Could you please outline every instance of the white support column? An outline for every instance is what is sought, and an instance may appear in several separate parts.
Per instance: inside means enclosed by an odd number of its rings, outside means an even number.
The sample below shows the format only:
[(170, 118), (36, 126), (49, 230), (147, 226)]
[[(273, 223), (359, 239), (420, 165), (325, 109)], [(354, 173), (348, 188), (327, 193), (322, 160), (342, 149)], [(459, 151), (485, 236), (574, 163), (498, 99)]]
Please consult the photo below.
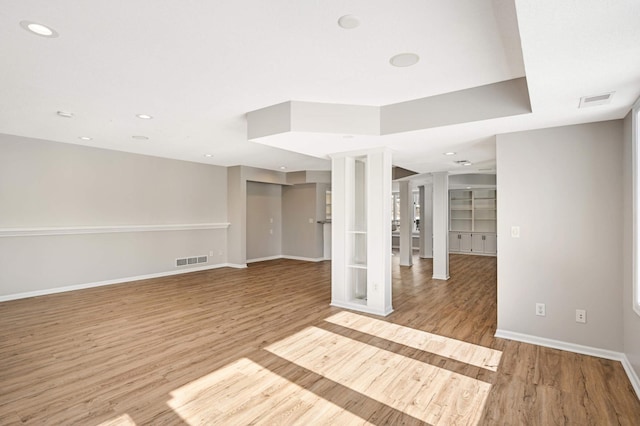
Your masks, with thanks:
[(399, 184), (400, 208), (400, 231), (399, 235), (400, 257), (400, 266), (412, 266), (412, 246), (413, 200), (410, 181), (400, 181)]
[(438, 279), (445, 280), (449, 279), (449, 263), (448, 230), (448, 172), (438, 172), (433, 174), (433, 278)]
[(433, 258), (433, 185), (431, 184), (419, 186), (420, 218), (420, 258)]
[(343, 153), (332, 155), (332, 286), (331, 305), (378, 315), (389, 315), (392, 311), (391, 245), (391, 152), (385, 149), (376, 149), (352, 153)]
[(367, 190), (368, 242), (367, 267), (368, 271), (368, 290), (369, 298), (367, 303), (369, 312), (385, 316), (393, 312), (392, 301), (391, 246), (391, 206), (392, 184), (392, 156), (390, 150), (372, 150), (367, 154), (368, 182)]

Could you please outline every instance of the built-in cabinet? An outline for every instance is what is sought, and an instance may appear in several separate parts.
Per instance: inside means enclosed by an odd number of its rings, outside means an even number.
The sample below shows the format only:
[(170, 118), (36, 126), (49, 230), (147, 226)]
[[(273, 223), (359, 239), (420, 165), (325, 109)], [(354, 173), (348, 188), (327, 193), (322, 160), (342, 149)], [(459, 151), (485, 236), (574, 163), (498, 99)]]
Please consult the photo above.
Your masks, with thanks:
[(449, 251), (455, 253), (461, 253), (491, 255), (497, 255), (497, 236), (496, 232), (497, 226), (497, 201), (495, 189), (469, 189), (465, 190), (449, 190)]

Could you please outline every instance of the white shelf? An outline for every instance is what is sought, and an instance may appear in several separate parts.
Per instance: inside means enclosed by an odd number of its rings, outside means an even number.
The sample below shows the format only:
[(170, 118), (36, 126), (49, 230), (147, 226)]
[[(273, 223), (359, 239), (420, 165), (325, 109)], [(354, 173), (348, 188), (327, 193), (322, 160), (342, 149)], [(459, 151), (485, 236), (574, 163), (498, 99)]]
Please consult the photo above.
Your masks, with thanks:
[(367, 267), (366, 264), (348, 264), (347, 267), (351, 268), (360, 269), (365, 269), (366, 271)]
[(497, 200), (495, 189), (476, 189), (472, 190), (450, 190), (449, 217), (449, 228), (451, 232), (466, 233), (480, 233), (495, 232), (497, 223), (497, 218), (496, 216), (497, 208), (496, 204)]
[(360, 234), (365, 235), (368, 233), (365, 231), (347, 231), (348, 234)]

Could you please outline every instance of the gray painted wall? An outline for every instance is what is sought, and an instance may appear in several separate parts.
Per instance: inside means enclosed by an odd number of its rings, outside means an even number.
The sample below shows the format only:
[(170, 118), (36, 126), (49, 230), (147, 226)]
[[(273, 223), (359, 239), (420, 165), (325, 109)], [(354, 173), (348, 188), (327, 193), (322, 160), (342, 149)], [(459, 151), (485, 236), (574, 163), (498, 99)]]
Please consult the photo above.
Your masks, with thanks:
[(246, 185), (247, 189), (246, 244), (247, 260), (259, 259), (282, 255), (282, 185), (254, 182), (249, 181)]
[(623, 337), (625, 354), (633, 367), (637, 375), (640, 376), (640, 316), (632, 309), (633, 291), (633, 242), (632, 238), (633, 232), (633, 209), (632, 145), (632, 125), (631, 114), (628, 114), (623, 123), (624, 132), (623, 157), (623, 224), (624, 228), (623, 237), (623, 276), (624, 282), (622, 298), (623, 325), (624, 333)]
[[(499, 251), (498, 274), (498, 329), (617, 351), (623, 350), (622, 316), (620, 306), (622, 298), (622, 147), (622, 121), (604, 122), (500, 135), (497, 139), (498, 238)], [(587, 309), (587, 324), (575, 323), (575, 309)], [(535, 316), (535, 302), (546, 303), (546, 317)], [(511, 226), (520, 226), (521, 238), (510, 238)]]
[[(222, 223), (227, 221), (226, 170), (220, 167), (6, 135), (0, 135), (0, 228), (58, 227)], [(206, 230), (134, 232), (105, 234), (8, 237), (0, 237), (0, 296), (23, 293), (144, 275), (176, 271), (175, 258), (215, 253), (210, 262), (202, 266), (226, 263), (227, 229)]]
[(323, 246), (322, 225), (316, 222), (324, 219), (323, 204), (319, 206), (320, 198), (324, 203), (324, 191), (327, 185), (311, 183), (284, 187), (282, 199), (283, 211), (283, 255), (316, 259), (323, 259)]
[(228, 206), (227, 210), (228, 220), (231, 224), (229, 228), (229, 249), (228, 262), (233, 265), (242, 267), (246, 266), (247, 256), (247, 181), (277, 184), (286, 184), (286, 173), (244, 166), (234, 166), (227, 169), (227, 178)]

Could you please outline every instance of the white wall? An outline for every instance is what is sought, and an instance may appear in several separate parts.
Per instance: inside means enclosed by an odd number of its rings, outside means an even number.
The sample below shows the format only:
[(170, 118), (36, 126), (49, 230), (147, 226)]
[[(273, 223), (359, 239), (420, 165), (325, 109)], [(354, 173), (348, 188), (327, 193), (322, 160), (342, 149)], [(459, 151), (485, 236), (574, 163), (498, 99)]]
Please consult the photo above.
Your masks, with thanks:
[[(226, 222), (226, 169), (220, 167), (5, 135), (0, 135), (0, 227), (5, 233), (15, 229), (92, 227), (105, 226), (190, 225)], [(215, 253), (208, 263), (196, 266), (209, 266), (226, 263), (227, 228), (144, 232), (128, 232), (67, 235), (0, 237), (0, 297), (119, 279), (154, 274), (176, 272), (175, 258)]]
[(247, 246), (247, 260), (261, 259), (282, 255), (282, 185), (253, 182), (248, 181), (247, 186), (247, 222), (246, 226)]
[(632, 203), (633, 199), (632, 172), (632, 132), (631, 113), (625, 119), (623, 124), (624, 132), (623, 171), (623, 188), (624, 216), (623, 224), (624, 228), (623, 237), (623, 276), (624, 282), (622, 298), (622, 306), (624, 330), (623, 340), (624, 344), (624, 351), (636, 374), (640, 377), (640, 316), (632, 309), (633, 291), (633, 242), (632, 238), (633, 230), (633, 210)]
[[(498, 329), (615, 351), (623, 350), (623, 325), (620, 304), (622, 297), (622, 138), (622, 121), (610, 121), (501, 135), (497, 137), (498, 242)], [(575, 309), (587, 309), (587, 324), (580, 324), (575, 321)], [(535, 316), (535, 302), (546, 303), (546, 317)], [(520, 238), (510, 238), (511, 226), (520, 226)]]

